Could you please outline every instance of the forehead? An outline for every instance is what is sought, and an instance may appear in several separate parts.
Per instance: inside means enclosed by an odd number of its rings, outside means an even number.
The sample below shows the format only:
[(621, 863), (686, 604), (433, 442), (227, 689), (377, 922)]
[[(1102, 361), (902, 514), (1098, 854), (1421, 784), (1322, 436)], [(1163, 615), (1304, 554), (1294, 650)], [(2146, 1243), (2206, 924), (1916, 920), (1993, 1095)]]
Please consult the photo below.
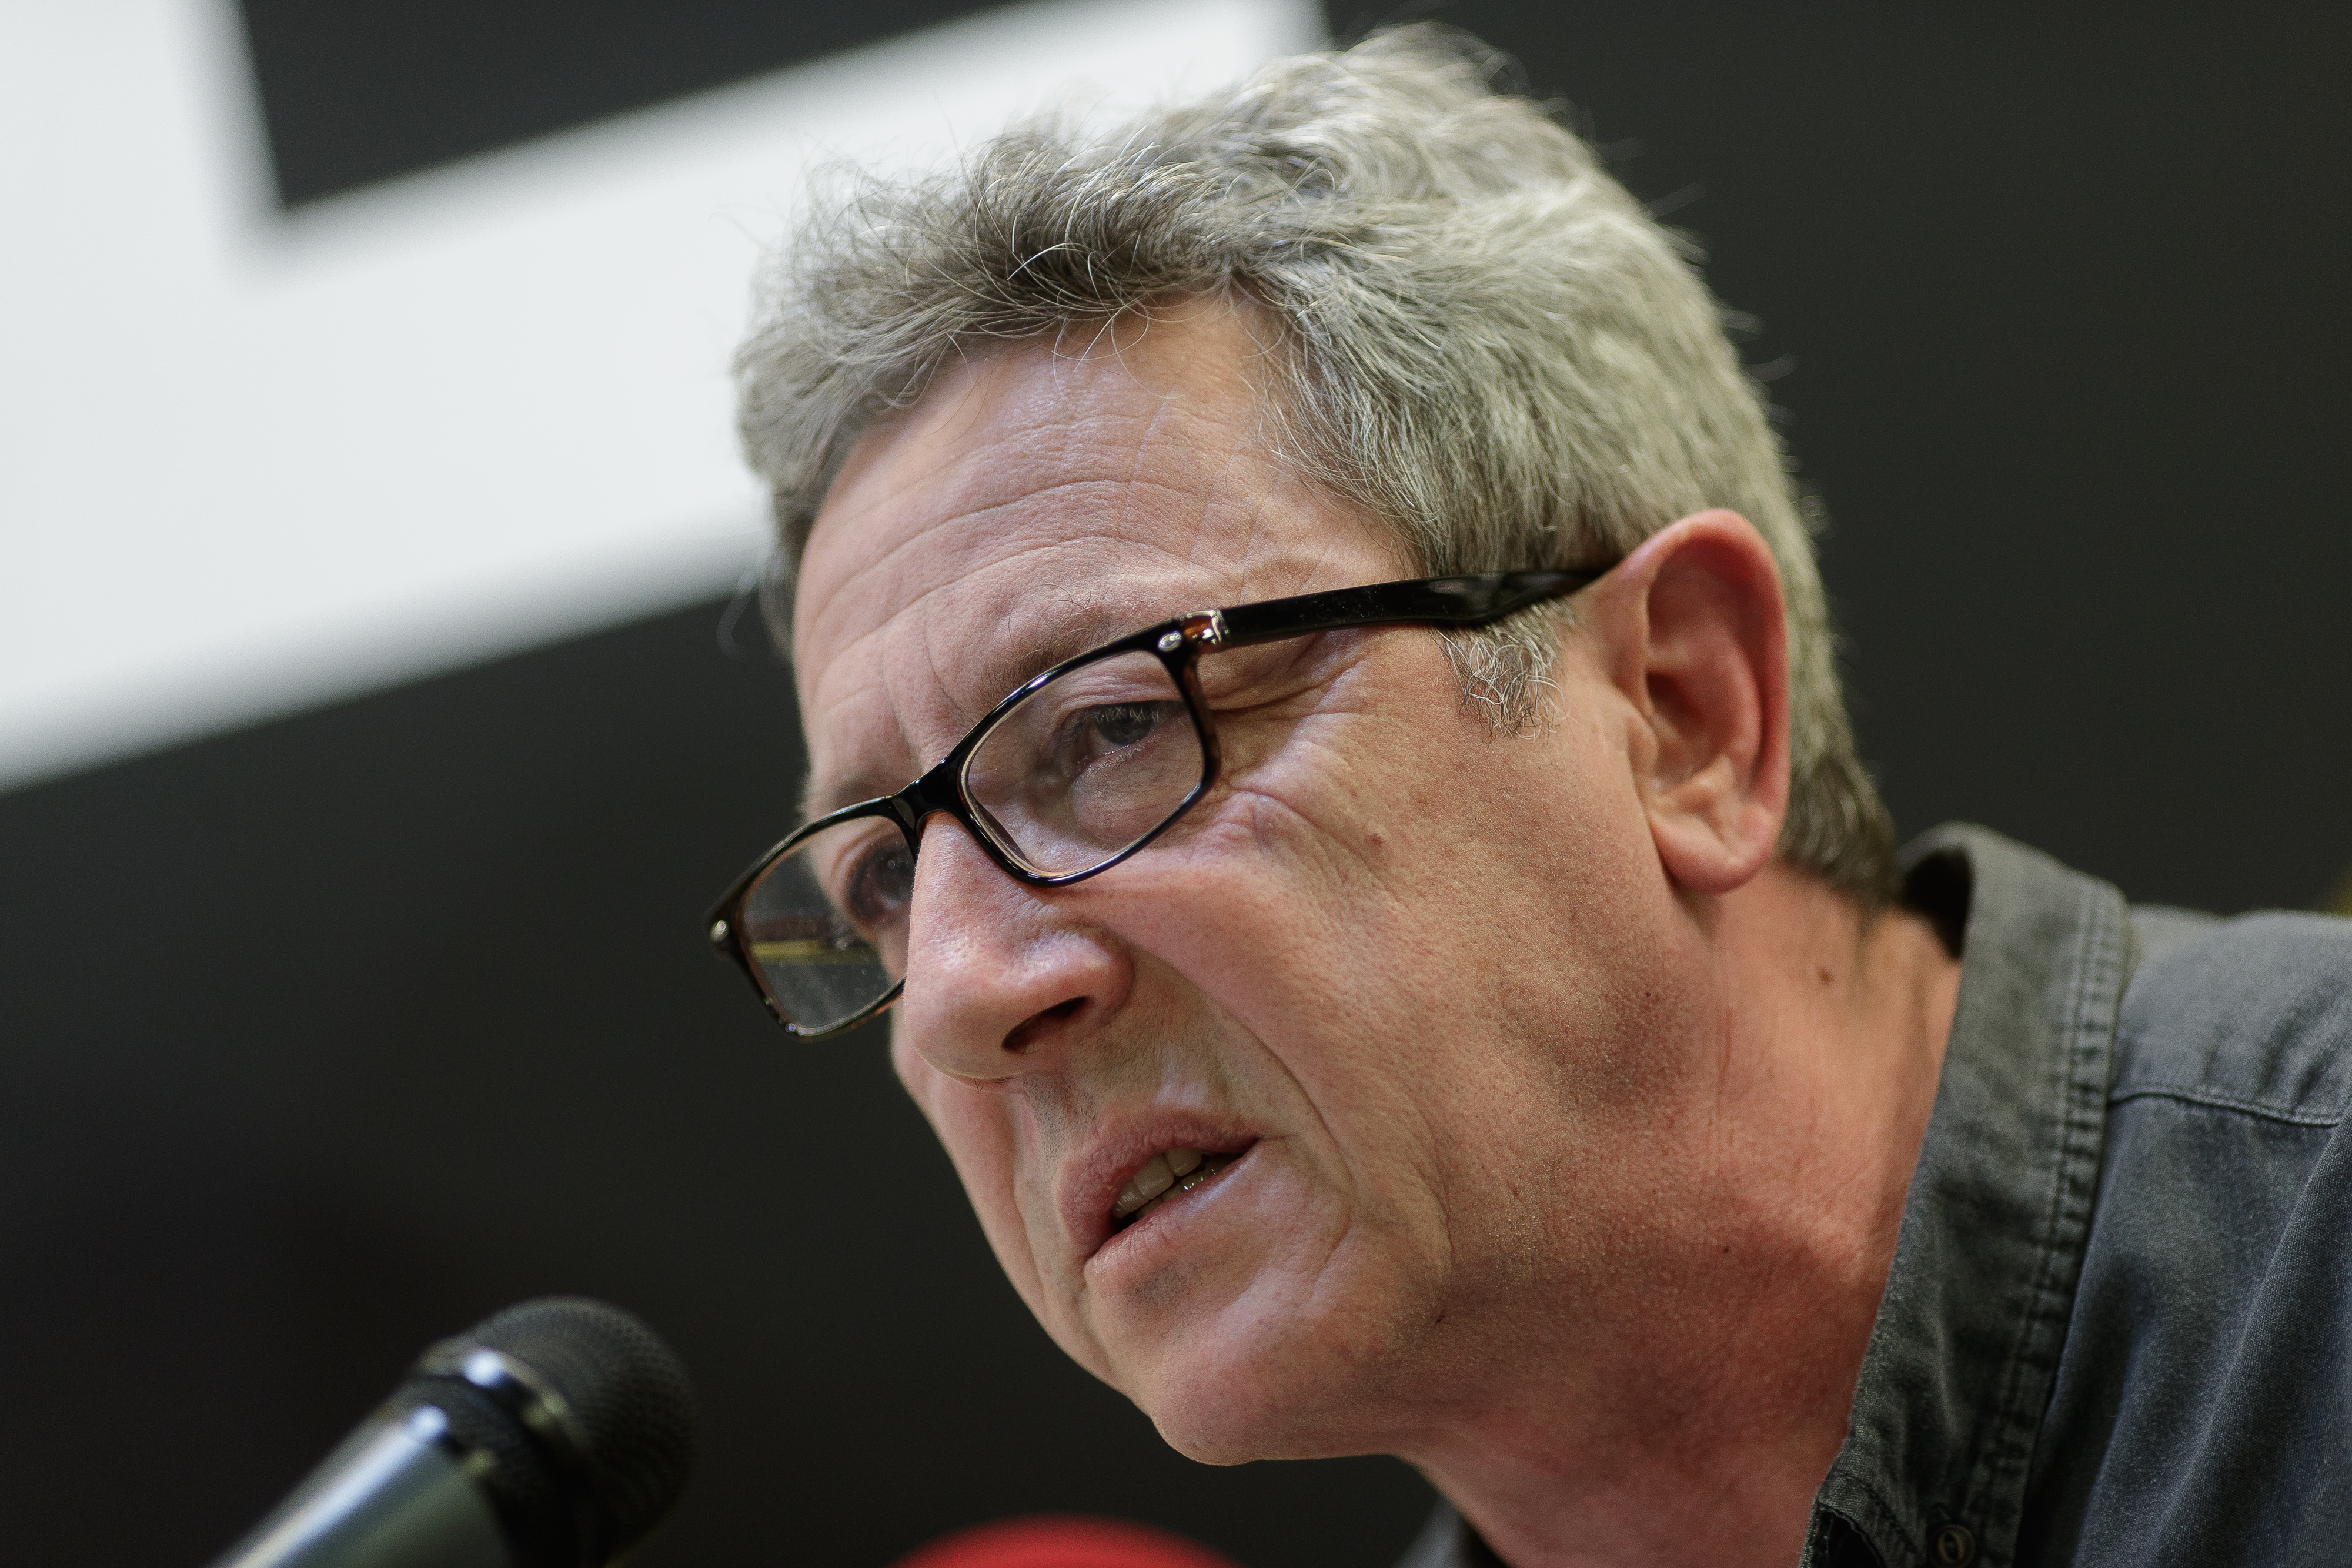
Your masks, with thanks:
[(939, 758), (1004, 691), (1051, 662), (1174, 613), (1398, 576), (1397, 555), (1386, 534), (1341, 500), (1286, 475), (1274, 455), (1249, 374), (1258, 350), (1244, 316), (1217, 307), (1079, 342), (1023, 344), (953, 367), (908, 412), (868, 433), (853, 452), (818, 514), (797, 582), (793, 658), (812, 758), (812, 804), (822, 807), (896, 787)]

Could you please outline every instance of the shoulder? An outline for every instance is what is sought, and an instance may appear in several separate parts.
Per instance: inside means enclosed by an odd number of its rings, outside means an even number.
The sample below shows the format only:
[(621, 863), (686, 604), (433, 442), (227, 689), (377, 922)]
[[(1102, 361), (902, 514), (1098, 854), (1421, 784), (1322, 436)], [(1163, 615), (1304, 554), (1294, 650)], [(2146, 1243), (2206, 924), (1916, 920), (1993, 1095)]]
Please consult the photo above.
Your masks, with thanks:
[(2133, 913), (2142, 959), (2124, 996), (2118, 1024), (2114, 1101), (2158, 1096), (2281, 1121), (2316, 1125), (2339, 1124), (2352, 1106), (2352, 921), (2319, 915), (2267, 912), (2222, 921), (2161, 908)]
[(2343, 1389), (2352, 1385), (2352, 1252), (2341, 1241), (2352, 1218), (2352, 922), (2317, 915), (2264, 913), (2224, 921), (2166, 911), (2134, 912), (2137, 963), (2122, 1001), (2101, 1176), (2052, 1399), (2038, 1438), (2018, 1563), (2269, 1564), (2342, 1562), (2340, 1520), (2352, 1514), (2352, 1427), (2343, 1420)]

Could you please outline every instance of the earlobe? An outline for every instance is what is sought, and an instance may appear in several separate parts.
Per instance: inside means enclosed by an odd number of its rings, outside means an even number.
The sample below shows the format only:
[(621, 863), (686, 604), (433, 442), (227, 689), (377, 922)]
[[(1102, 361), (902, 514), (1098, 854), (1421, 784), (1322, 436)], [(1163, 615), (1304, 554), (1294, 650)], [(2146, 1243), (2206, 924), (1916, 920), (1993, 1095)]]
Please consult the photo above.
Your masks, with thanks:
[(1629, 752), (1661, 862), (1675, 883), (1698, 894), (1723, 894), (1742, 885), (1769, 863), (1787, 805), (1788, 727), (1785, 612), (1770, 549), (1750, 524), (1733, 512), (1715, 510), (1683, 518), (1643, 543), (1601, 584), (1593, 609), (1606, 641), (1609, 677), (1633, 706), (1638, 733)]

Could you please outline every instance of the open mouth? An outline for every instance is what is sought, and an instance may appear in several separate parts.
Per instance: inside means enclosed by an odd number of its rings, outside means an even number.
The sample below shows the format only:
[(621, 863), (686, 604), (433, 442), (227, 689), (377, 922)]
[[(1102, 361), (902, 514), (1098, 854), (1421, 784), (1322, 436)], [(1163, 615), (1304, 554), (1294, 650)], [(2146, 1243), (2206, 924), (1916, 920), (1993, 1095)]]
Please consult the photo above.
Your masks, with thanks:
[(1223, 1153), (1179, 1146), (1154, 1155), (1128, 1178), (1111, 1208), (1111, 1229), (1116, 1232), (1125, 1228), (1176, 1198), (1207, 1186), (1247, 1151)]

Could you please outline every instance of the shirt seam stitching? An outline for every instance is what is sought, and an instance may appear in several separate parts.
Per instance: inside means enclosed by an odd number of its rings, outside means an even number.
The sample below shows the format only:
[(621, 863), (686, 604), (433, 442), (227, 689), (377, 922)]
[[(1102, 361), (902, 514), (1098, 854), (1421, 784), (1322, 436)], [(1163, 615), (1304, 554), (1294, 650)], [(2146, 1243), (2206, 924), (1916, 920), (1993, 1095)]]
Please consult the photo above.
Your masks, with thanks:
[(2030, 1380), (2047, 1380), (2058, 1358), (2044, 1343), (2053, 1324), (2063, 1347), (2063, 1326), (2071, 1312), (2073, 1292), (2066, 1281), (2070, 1258), (2079, 1265), (2080, 1232), (2087, 1220), (2090, 1200), (2083, 1192), (2085, 1160), (2095, 1182), (2107, 1096), (2105, 1082), (2086, 1092), (2082, 1081), (2103, 1029), (2089, 1016), (2094, 998), (2120, 996), (2113, 974), (2120, 960), (2111, 911), (2095, 885), (2083, 890), (2087, 926), (2078, 946), (2063, 1027), (2065, 1045), (2059, 1065), (2059, 1129), (2042, 1229), (2046, 1241), (2030, 1291), (2028, 1308), (2001, 1375), (1997, 1433), (1985, 1457), (1984, 1494), (1978, 1517), (1979, 1552), (1989, 1561), (2007, 1563), (2014, 1552), (2025, 1484), (2043, 1412), (2024, 1409)]
[(2234, 1111), (2288, 1124), (2314, 1127), (2340, 1126), (2347, 1117), (2344, 1112), (2326, 1113), (2300, 1111), (2262, 1101), (2211, 1091), (2171, 1085), (2137, 1085), (2115, 1091), (2109, 1096), (2110, 1106), (2140, 1098), (2166, 1098), (2210, 1108)]

